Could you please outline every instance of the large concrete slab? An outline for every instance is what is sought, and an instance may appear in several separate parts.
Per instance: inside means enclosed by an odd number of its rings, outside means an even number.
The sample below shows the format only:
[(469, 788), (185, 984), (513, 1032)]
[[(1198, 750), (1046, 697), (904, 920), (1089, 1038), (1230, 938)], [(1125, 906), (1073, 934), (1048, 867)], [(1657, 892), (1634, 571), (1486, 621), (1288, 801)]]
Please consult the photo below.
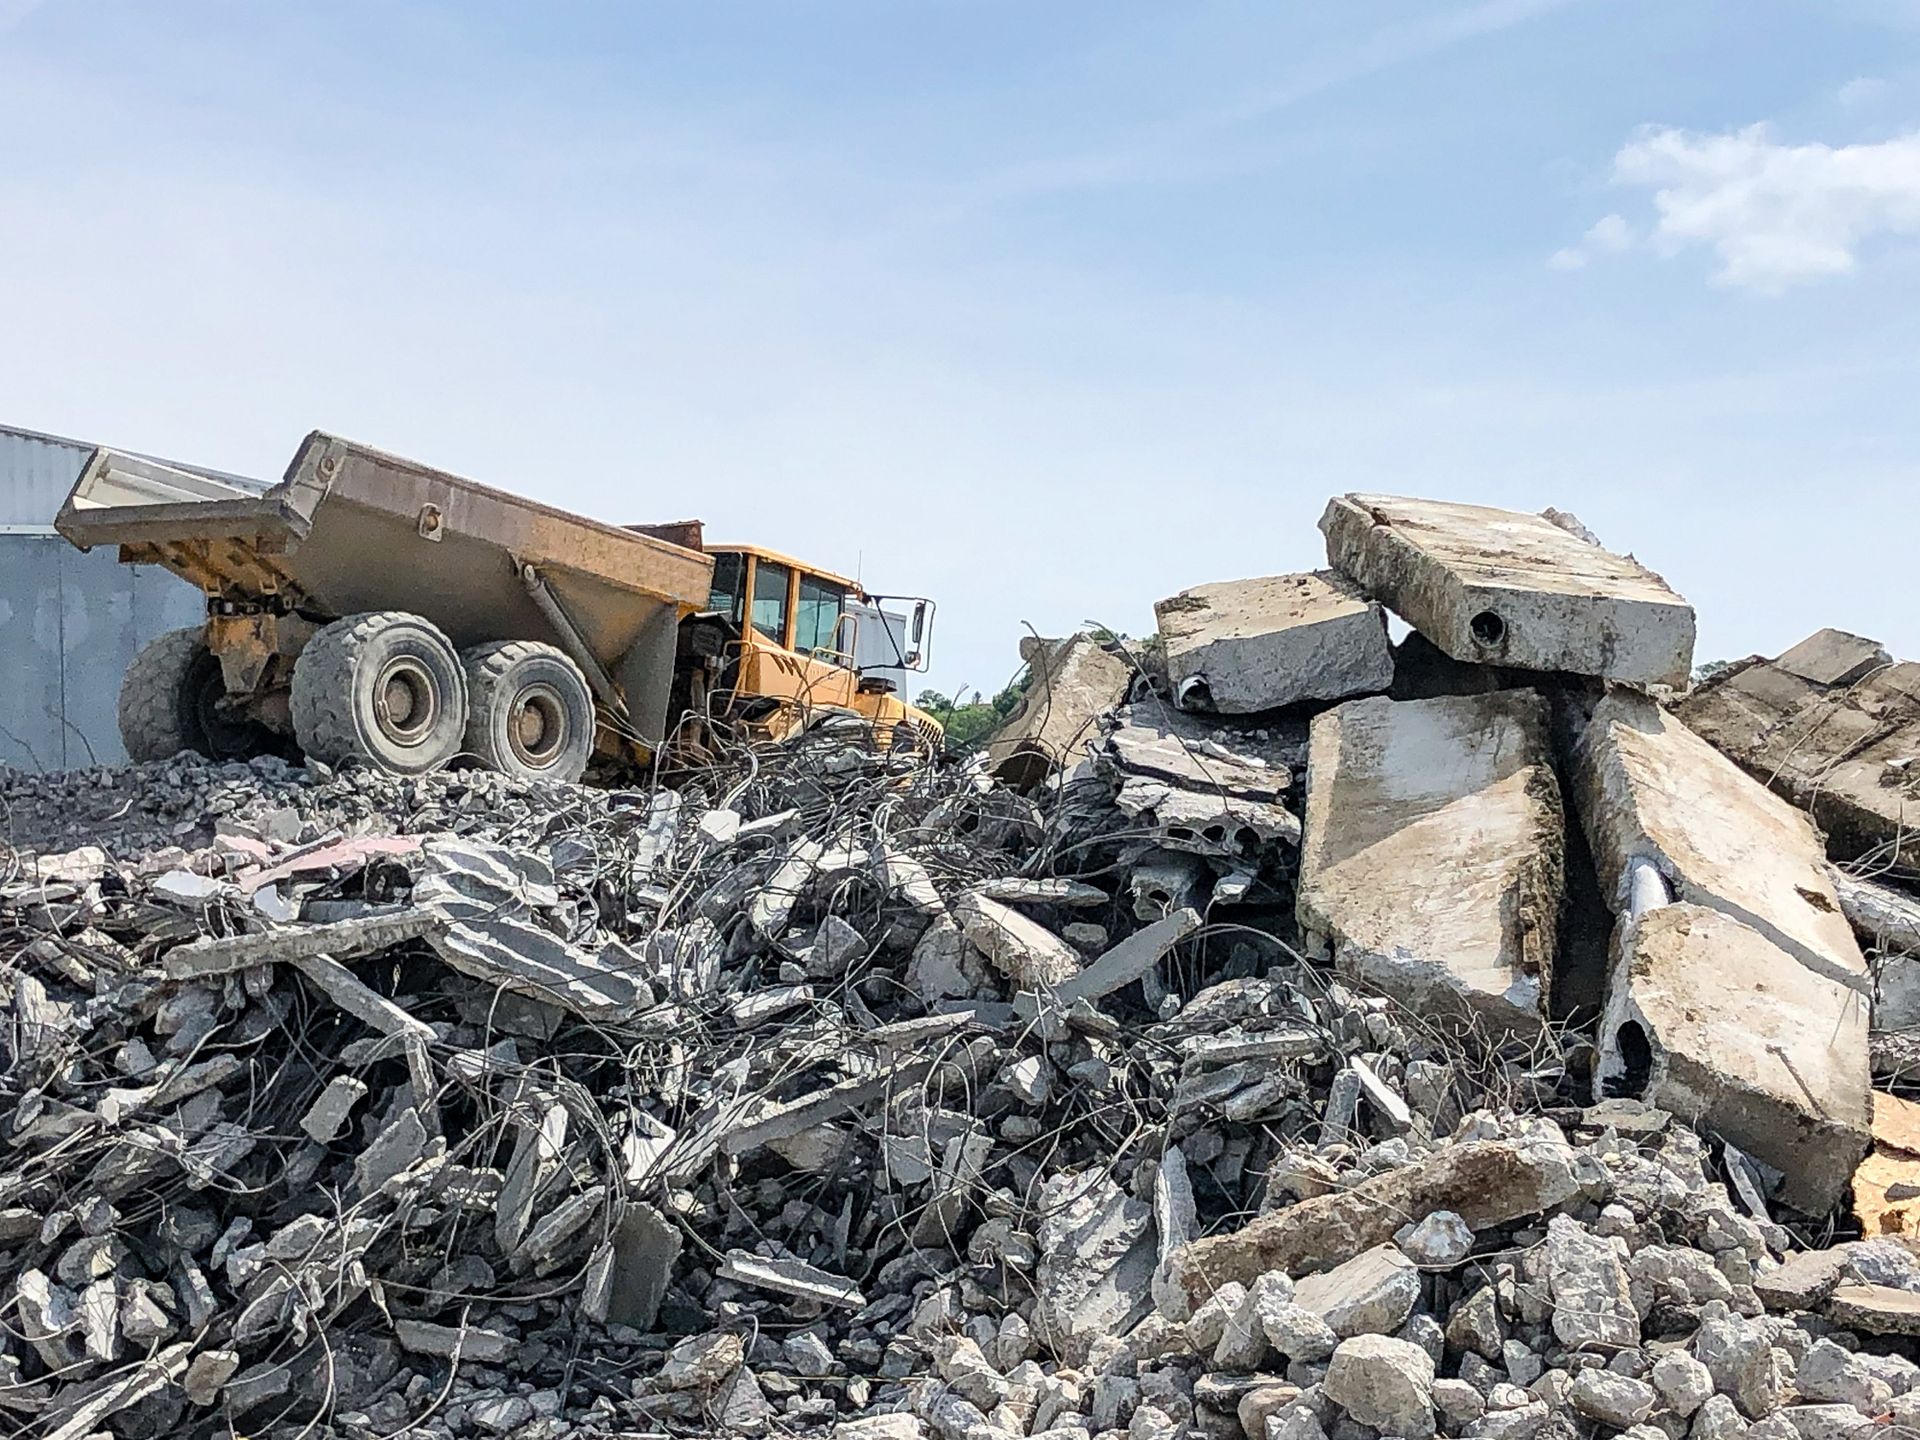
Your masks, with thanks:
[(1086, 759), (1088, 743), (1095, 738), (1097, 717), (1123, 700), (1133, 675), (1125, 659), (1106, 651), (1092, 635), (1078, 634), (1061, 641), (1022, 641), (1022, 658), (1028, 663), (1033, 677), (1019, 707), (989, 742), (986, 753), (993, 772), (1015, 788), (1028, 789)]
[(1536, 692), (1516, 691), (1400, 702), (1377, 698), (1350, 701), (1316, 717), (1313, 723), (1297, 914), (1307, 945), (1331, 955), (1340, 970), (1426, 1013), (1465, 1014), (1491, 1026), (1528, 1034), (1540, 1026), (1541, 997), (1550, 981), (1563, 879), (1564, 823), (1559, 787), (1549, 758), (1547, 705)]
[(1395, 674), (1383, 609), (1340, 574), (1324, 571), (1197, 585), (1154, 606), (1169, 676), (1182, 708), (1230, 714), (1253, 713), (1309, 701), (1335, 700), (1388, 689)]
[(1320, 523), (1330, 562), (1457, 660), (1679, 687), (1689, 680), (1695, 629), (1693, 609), (1659, 577), (1631, 557), (1615, 554), (1543, 516), (1478, 506), (1378, 495), (1352, 494), (1331, 499)]
[[(1602, 1027), (1601, 1086), (1698, 1119), (1786, 1175), (1784, 1198), (1802, 1210), (1821, 1212), (1836, 1201), (1869, 1141), (1868, 984), (1866, 967), (1805, 816), (1757, 784), (1675, 718), (1645, 698), (1615, 691), (1599, 702), (1576, 747), (1575, 790), (1601, 882), (1619, 917)], [(1648, 888), (1648, 866), (1661, 880)]]
[(1701, 685), (1680, 704), (1678, 713), (1698, 734), (1779, 793), (1811, 812), (1828, 835), (1830, 851), (1849, 860), (1892, 845), (1920, 823), (1920, 663), (1892, 661), (1876, 642), (1835, 630), (1822, 630), (1771, 661), (1756, 657), (1731, 667)]
[(1784, 1174), (1782, 1198), (1807, 1213), (1822, 1214), (1841, 1197), (1867, 1145), (1861, 1098), (1869, 1082), (1864, 1001), (1799, 966), (1758, 932), (1705, 905), (1675, 904), (1648, 911), (1636, 922), (1623, 925), (1603, 1025), (1602, 1085), (1696, 1120)]

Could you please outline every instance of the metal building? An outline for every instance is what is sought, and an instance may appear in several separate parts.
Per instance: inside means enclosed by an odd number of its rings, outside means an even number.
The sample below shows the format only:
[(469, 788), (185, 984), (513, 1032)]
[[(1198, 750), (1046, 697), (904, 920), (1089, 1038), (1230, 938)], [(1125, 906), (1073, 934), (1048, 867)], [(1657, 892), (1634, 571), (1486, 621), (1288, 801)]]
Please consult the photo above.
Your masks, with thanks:
[[(53, 531), (52, 520), (94, 448), (92, 444), (0, 425), (0, 765), (32, 770), (55, 770), (124, 761), (115, 714), (120, 677), (137, 649), (162, 631), (199, 623), (205, 615), (200, 593), (160, 567), (120, 565), (113, 550), (81, 554)], [(170, 464), (205, 473), (203, 467)]]

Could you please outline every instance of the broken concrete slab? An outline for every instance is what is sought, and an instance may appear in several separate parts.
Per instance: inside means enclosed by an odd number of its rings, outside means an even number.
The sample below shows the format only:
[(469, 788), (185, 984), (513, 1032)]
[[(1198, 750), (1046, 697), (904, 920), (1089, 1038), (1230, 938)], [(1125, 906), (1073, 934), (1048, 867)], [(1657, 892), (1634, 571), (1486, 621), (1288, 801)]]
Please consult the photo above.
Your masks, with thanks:
[(1756, 1270), (1753, 1284), (1756, 1293), (1770, 1311), (1788, 1311), (1815, 1310), (1849, 1275), (1849, 1253), (1843, 1246), (1813, 1251), (1800, 1251), (1788, 1254), (1776, 1268)]
[(1840, 905), (1861, 944), (1881, 957), (1875, 967), (1875, 989), (1872, 1028), (1876, 1031), (1894, 1031), (1920, 1026), (1920, 900), (1903, 892), (1831, 867), (1830, 873)]
[(970, 941), (1000, 973), (1010, 978), (1018, 989), (1037, 990), (1053, 988), (1073, 978), (1082, 969), (1081, 957), (1070, 945), (1033, 919), (1005, 904), (972, 892), (956, 898), (951, 907), (952, 915)]
[(1629, 556), (1619, 556), (1544, 517), (1480, 506), (1369, 494), (1353, 494), (1332, 498), (1320, 522), (1330, 563), (1457, 660), (1682, 687), (1690, 677), (1695, 629), (1693, 609), (1657, 575)]
[(729, 1124), (718, 1143), (721, 1150), (728, 1155), (742, 1155), (772, 1139), (794, 1135), (848, 1111), (908, 1087), (924, 1079), (937, 1062), (930, 1059), (918, 1059), (894, 1066), (878, 1075), (856, 1075), (817, 1092), (790, 1101), (765, 1104)]
[(1563, 879), (1564, 818), (1548, 747), (1546, 704), (1531, 690), (1402, 702), (1373, 698), (1347, 702), (1314, 718), (1297, 914), (1305, 944), (1332, 957), (1339, 970), (1424, 1013), (1451, 1013), (1524, 1034), (1540, 1028), (1542, 995), (1550, 981)]
[(1039, 1266), (1032, 1327), (1066, 1361), (1084, 1360), (1098, 1339), (1123, 1335), (1152, 1308), (1151, 1288), (1157, 1261), (1152, 1208), (1145, 1202), (1130, 1197), (1103, 1173), (1060, 1173), (1047, 1182), (1040, 1195)]
[(1477, 1231), (1556, 1207), (1581, 1192), (1566, 1149), (1549, 1143), (1518, 1145), (1502, 1141), (1472, 1141), (1454, 1144), (1425, 1159), (1364, 1180), (1352, 1188), (1314, 1196), (1257, 1218), (1236, 1232), (1195, 1240), (1169, 1258), (1169, 1277), (1193, 1306), (1230, 1281), (1244, 1285), (1276, 1268), (1293, 1275), (1332, 1264), (1391, 1239), (1401, 1226), (1438, 1210), (1453, 1211)]
[(1091, 749), (1097, 761), (1121, 783), (1115, 800), (1122, 812), (1159, 831), (1159, 842), (1168, 849), (1230, 859), (1250, 854), (1271, 841), (1299, 843), (1299, 821), (1280, 801), (1292, 788), (1293, 764), (1304, 750), (1305, 723), (1293, 722), (1262, 730), (1267, 738), (1239, 732), (1217, 734), (1203, 721), (1153, 699), (1117, 710), (1109, 730)]
[(187, 1368), (194, 1343), (187, 1341), (168, 1346), (74, 1402), (69, 1398), (49, 1409), (40, 1419), (40, 1432), (48, 1440), (80, 1440), (96, 1431), (103, 1420), (127, 1410), (179, 1380)]
[(166, 955), (166, 974), (179, 980), (236, 972), (262, 963), (283, 963), (324, 955), (338, 962), (383, 950), (423, 937), (445, 922), (428, 909), (407, 910), (312, 925), (289, 925), (262, 932), (202, 939), (176, 947)]
[(602, 1303), (594, 1307), (605, 1322), (624, 1325), (642, 1333), (653, 1330), (684, 1241), (679, 1228), (651, 1205), (630, 1201), (613, 1236), (609, 1275)]
[(1607, 892), (1617, 911), (1626, 908), (1634, 860), (1651, 861), (1675, 900), (1710, 906), (1755, 929), (1810, 970), (1856, 992), (1866, 992), (1865, 967), (1815, 834), (1804, 814), (1755, 783), (1678, 719), (1643, 697), (1616, 691), (1598, 701), (1576, 747), (1574, 772), (1580, 792), (1581, 814)]
[(1745, 1151), (1785, 1174), (1784, 1198), (1815, 1214), (1832, 1204), (1868, 1144), (1867, 972), (1808, 821), (1650, 701), (1617, 691), (1599, 701), (1576, 746), (1575, 772), (1584, 823), (1602, 884), (1619, 916), (1601, 1032), (1600, 1086), (1703, 1121)]
[(1080, 881), (1063, 878), (1031, 878), (1010, 876), (989, 881), (975, 888), (985, 897), (1005, 904), (1058, 905), (1072, 908), (1099, 907), (1109, 904), (1111, 897), (1099, 887)]
[(368, 1094), (368, 1085), (354, 1076), (338, 1075), (331, 1079), (301, 1119), (301, 1127), (316, 1143), (329, 1143), (341, 1133), (354, 1106)]
[(1920, 822), (1920, 662), (1890, 662), (1875, 642), (1824, 630), (1772, 661), (1757, 656), (1729, 667), (1697, 686), (1677, 707), (1681, 720), (1761, 782), (1814, 815), (1835, 858), (1853, 859), (1895, 844)]
[(1612, 1091), (1634, 1094), (1699, 1121), (1785, 1174), (1782, 1197), (1810, 1214), (1824, 1211), (1838, 1196), (1866, 1146), (1865, 1094), (1868, 1078), (1862, 998), (1801, 968), (1757, 932), (1704, 905), (1676, 904), (1652, 910), (1624, 929), (1614, 964), (1615, 985), (1603, 1018), (1601, 1084)]
[(1773, 663), (1788, 674), (1825, 686), (1854, 684), (1875, 670), (1892, 664), (1892, 657), (1878, 642), (1832, 628), (1823, 628), (1781, 654)]
[(1883, 1285), (1839, 1285), (1828, 1298), (1825, 1309), (1828, 1318), (1841, 1327), (1877, 1335), (1920, 1336), (1920, 1294)]
[(1248, 800), (1275, 802), (1292, 787), (1294, 763), (1305, 753), (1306, 729), (1305, 721), (1277, 721), (1257, 732), (1217, 730), (1200, 718), (1185, 714), (1159, 700), (1147, 699), (1119, 709), (1096, 749), (1114, 768), (1128, 775), (1162, 780), (1201, 793), (1217, 793)]
[[(1054, 988), (1047, 1002), (1060, 1011), (1070, 1009), (1077, 1001), (1100, 998), (1136, 981), (1151, 971), (1173, 947), (1201, 926), (1201, 916), (1194, 909), (1181, 909), (1141, 928)], [(1023, 991), (1015, 996), (1016, 1013), (1028, 1016), (1038, 1012), (1039, 1004), (1035, 992)]]
[(1128, 776), (1114, 798), (1121, 812), (1153, 831), (1164, 846), (1233, 861), (1275, 841), (1297, 847), (1302, 831), (1298, 818), (1277, 802), (1244, 799), (1231, 795), (1207, 792), (1144, 776)]
[(1080, 634), (1058, 641), (1022, 640), (1020, 652), (1032, 675), (1020, 705), (989, 741), (986, 751), (991, 771), (1016, 790), (1033, 789), (1054, 774), (1070, 770), (1086, 756), (1098, 716), (1119, 702), (1132, 681), (1132, 669), (1124, 658), (1109, 652), (1094, 635)]
[(496, 1364), (506, 1359), (514, 1348), (515, 1340), (501, 1331), (481, 1326), (448, 1326), (417, 1320), (399, 1319), (394, 1322), (394, 1335), (401, 1348), (407, 1352), (442, 1358), (459, 1358), (483, 1364)]
[(1383, 609), (1346, 578), (1329, 570), (1196, 586), (1155, 604), (1169, 678), (1182, 709), (1244, 715), (1314, 700), (1325, 701), (1385, 690), (1393, 680), (1393, 664)]
[(868, 1304), (857, 1285), (849, 1279), (790, 1257), (768, 1259), (737, 1248), (728, 1250), (718, 1271), (719, 1277), (736, 1283), (789, 1295), (823, 1304), (858, 1309)]
[(1704, 905), (1676, 904), (1652, 910), (1624, 928), (1616, 953), (1613, 989), (1602, 1022), (1601, 1086), (1689, 1115), (1785, 1174), (1782, 1197), (1810, 1214), (1824, 1211), (1838, 1196), (1867, 1146), (1865, 1100), (1868, 1077), (1863, 1000), (1799, 966), (1757, 932)]

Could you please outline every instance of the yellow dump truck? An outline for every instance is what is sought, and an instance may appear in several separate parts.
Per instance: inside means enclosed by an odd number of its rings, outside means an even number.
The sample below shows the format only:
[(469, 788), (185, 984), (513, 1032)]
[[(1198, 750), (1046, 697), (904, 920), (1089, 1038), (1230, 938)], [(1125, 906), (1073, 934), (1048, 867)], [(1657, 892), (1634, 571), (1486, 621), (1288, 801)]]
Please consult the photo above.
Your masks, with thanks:
[(295, 750), (328, 763), (360, 761), (394, 773), (420, 774), (462, 759), (518, 775), (576, 781), (595, 752), (634, 762), (699, 758), (722, 740), (778, 741), (831, 717), (861, 721), (880, 746), (937, 746), (941, 726), (897, 696), (882, 672), (925, 668), (933, 604), (868, 595), (856, 582), (754, 546), (704, 546), (700, 522), (621, 527), (586, 519), (316, 431), (300, 447), (280, 484), (256, 490), (103, 448), (93, 453), (54, 523), (80, 549), (114, 543), (123, 562), (164, 565), (206, 593), (206, 624), (158, 637), (134, 658), (120, 687), (119, 724), (130, 757), (149, 761), (190, 749), (217, 759)]

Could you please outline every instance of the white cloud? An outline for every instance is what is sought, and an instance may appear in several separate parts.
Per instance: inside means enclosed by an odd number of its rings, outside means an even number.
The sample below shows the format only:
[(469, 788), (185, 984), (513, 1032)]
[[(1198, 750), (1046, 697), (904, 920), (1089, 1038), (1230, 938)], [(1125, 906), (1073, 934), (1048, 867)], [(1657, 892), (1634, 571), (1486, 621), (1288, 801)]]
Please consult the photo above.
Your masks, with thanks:
[(1835, 90), (1834, 99), (1842, 108), (1853, 109), (1868, 106), (1879, 100), (1889, 90), (1888, 82), (1880, 77), (1861, 76), (1850, 79)]
[(1619, 214), (1608, 214), (1588, 229), (1580, 245), (1561, 249), (1549, 257), (1548, 265), (1553, 269), (1572, 270), (1583, 268), (1596, 256), (1621, 252), (1633, 246), (1635, 238), (1632, 226)]
[(1874, 238), (1920, 235), (1920, 132), (1873, 143), (1832, 146), (1821, 143), (1790, 145), (1775, 141), (1765, 125), (1757, 125), (1719, 135), (1652, 127), (1635, 136), (1615, 157), (1612, 176), (1617, 184), (1652, 189), (1655, 218), (1647, 243), (1661, 253), (1674, 254), (1696, 245), (1710, 248), (1718, 259), (1712, 282), (1775, 294), (1791, 286), (1850, 273), (1856, 266), (1860, 246)]

